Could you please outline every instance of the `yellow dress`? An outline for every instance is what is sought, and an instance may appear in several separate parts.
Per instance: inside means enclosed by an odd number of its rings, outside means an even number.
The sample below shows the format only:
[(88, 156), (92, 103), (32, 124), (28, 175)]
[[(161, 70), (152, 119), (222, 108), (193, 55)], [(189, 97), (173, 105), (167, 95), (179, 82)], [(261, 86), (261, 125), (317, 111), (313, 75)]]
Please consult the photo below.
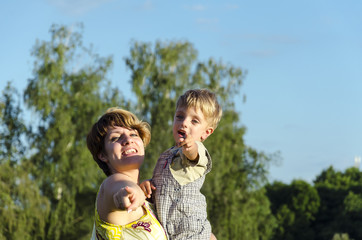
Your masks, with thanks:
[(155, 216), (151, 204), (146, 201), (143, 207), (146, 213), (139, 219), (135, 221), (125, 225), (117, 225), (111, 224), (100, 219), (98, 212), (96, 207), (95, 211), (95, 221), (91, 240), (167, 240), (165, 232), (163, 228)]

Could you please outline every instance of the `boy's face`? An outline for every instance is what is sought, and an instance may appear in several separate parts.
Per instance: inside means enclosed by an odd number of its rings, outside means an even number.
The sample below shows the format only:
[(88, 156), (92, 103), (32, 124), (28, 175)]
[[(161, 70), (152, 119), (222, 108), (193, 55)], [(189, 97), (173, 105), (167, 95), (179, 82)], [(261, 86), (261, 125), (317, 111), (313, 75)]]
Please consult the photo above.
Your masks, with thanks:
[(191, 137), (196, 141), (203, 141), (213, 132), (213, 128), (209, 126), (208, 122), (201, 110), (197, 108), (178, 107), (175, 112), (173, 126), (173, 134), (175, 142), (179, 143), (181, 138), (185, 138), (186, 136)]

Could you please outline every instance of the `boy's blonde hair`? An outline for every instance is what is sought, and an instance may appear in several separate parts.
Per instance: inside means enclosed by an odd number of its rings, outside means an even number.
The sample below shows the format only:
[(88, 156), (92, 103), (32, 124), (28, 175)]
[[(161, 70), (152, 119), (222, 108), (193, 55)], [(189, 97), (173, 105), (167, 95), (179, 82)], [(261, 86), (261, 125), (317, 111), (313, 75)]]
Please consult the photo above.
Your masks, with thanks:
[(108, 132), (108, 127), (121, 127), (138, 130), (137, 131), (143, 142), (145, 147), (149, 144), (151, 137), (151, 133), (149, 124), (140, 120), (132, 113), (128, 111), (118, 108), (109, 108), (106, 112), (93, 126), (87, 136), (87, 146), (93, 157), (93, 158), (106, 175), (106, 176), (110, 176), (111, 174), (110, 170), (107, 164), (99, 159), (98, 156), (99, 154), (104, 153), (104, 141), (106, 136)]
[(220, 120), (222, 116), (222, 109), (217, 100), (216, 95), (212, 92), (206, 89), (193, 89), (187, 91), (177, 99), (176, 109), (180, 107), (193, 107), (201, 110), (210, 126), (215, 130), (217, 127)]

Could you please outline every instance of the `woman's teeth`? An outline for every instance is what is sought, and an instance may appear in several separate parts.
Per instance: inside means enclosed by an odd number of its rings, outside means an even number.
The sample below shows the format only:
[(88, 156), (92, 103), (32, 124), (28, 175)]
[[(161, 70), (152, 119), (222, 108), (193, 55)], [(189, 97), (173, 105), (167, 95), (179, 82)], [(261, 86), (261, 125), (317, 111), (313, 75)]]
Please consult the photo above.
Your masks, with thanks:
[(134, 149), (129, 149), (127, 150), (123, 153), (128, 154), (135, 153), (137, 151)]

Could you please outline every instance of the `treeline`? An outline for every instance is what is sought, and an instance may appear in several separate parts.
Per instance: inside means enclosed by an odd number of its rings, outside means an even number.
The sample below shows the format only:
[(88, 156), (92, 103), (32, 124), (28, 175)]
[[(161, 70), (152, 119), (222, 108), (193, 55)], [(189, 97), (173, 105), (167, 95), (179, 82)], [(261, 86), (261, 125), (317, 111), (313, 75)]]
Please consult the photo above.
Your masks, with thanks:
[[(141, 180), (150, 177), (158, 155), (173, 143), (171, 125), (177, 97), (189, 88), (207, 88), (217, 93), (224, 110), (224, 116), (215, 132), (205, 143), (213, 159), (213, 169), (207, 177), (203, 190), (207, 198), (209, 218), (218, 239), (264, 239), (362, 239), (362, 174), (357, 168), (348, 169), (342, 173), (331, 168), (322, 172), (313, 185), (297, 179), (290, 184), (275, 182), (271, 184), (267, 181), (269, 163), (277, 156), (259, 151), (244, 143), (245, 128), (235, 107), (234, 97), (241, 92), (244, 74), (240, 68), (210, 58), (205, 61), (200, 61), (192, 44), (186, 41), (145, 43), (134, 41), (124, 59), (127, 70), (131, 72), (130, 79), (121, 79), (113, 86), (108, 78), (113, 66), (112, 56), (102, 57), (83, 44), (81, 26), (72, 32), (65, 26), (53, 25), (50, 29), (50, 41), (36, 41), (32, 53), (34, 60), (33, 75), (28, 81), (25, 90), (21, 93), (9, 83), (0, 96), (0, 213), (0, 239), (40, 239), (90, 239), (93, 222), (95, 198), (98, 188), (104, 177), (86, 148), (85, 138), (92, 124), (109, 107), (118, 106), (130, 110), (142, 119), (150, 123), (152, 128), (151, 144), (146, 149), (146, 160), (141, 170)], [(124, 92), (125, 86), (130, 84), (131, 92)]]
[(295, 180), (290, 184), (278, 182), (266, 185), (266, 194), (271, 203), (272, 212), (278, 224), (271, 239), (331, 239), (335, 240), (356, 239), (354, 240), (362, 239), (362, 173), (358, 168), (352, 167), (345, 170), (344, 172), (336, 171), (333, 167), (329, 167), (316, 177), (312, 185), (302, 180)]

